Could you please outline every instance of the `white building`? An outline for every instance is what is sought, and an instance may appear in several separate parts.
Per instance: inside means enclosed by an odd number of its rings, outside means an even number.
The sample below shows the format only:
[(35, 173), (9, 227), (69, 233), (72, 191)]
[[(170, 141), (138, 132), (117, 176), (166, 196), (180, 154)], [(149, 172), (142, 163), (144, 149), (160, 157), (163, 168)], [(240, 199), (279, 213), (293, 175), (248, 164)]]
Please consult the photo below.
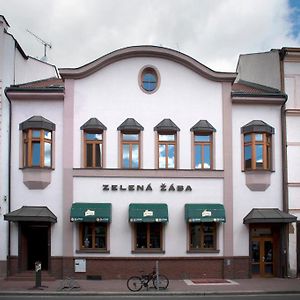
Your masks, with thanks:
[(0, 234), (2, 238), (2, 242), (0, 245), (0, 276), (6, 275), (6, 260), (8, 253), (8, 239), (10, 238), (8, 234), (8, 222), (3, 221), (3, 215), (9, 211), (10, 185), (9, 176), (9, 162), (10, 150), (8, 146), (9, 134), (9, 126), (10, 106), (4, 92), (6, 87), (8, 87), (13, 84), (17, 84), (52, 77), (58, 77), (58, 76), (55, 66), (42, 62), (26, 55), (14, 37), (8, 32), (9, 28), (9, 25), (4, 16), (0, 15), (0, 154), (1, 160), (0, 167), (0, 215), (2, 216), (0, 219)]
[(14, 274), (34, 268), (34, 261), (41, 260), (42, 268), (58, 278), (69, 275), (85, 278), (126, 278), (131, 274), (138, 274), (140, 269), (150, 270), (158, 259), (162, 272), (172, 278), (216, 277), (221, 278), (246, 278), (253, 275), (285, 277), (288, 262), (286, 228), (297, 218), (283, 211), (282, 154), (282, 127), (281, 108), (287, 97), (278, 90), (245, 82), (234, 83), (237, 74), (212, 71), (192, 58), (173, 50), (159, 47), (141, 46), (120, 49), (77, 69), (59, 69), (64, 82), (43, 82), (11, 86), (6, 92), (12, 104), (12, 141), (20, 141), (11, 144), (12, 182), (11, 212), (5, 215), (5, 220), (12, 222), (11, 237), (10, 273)]

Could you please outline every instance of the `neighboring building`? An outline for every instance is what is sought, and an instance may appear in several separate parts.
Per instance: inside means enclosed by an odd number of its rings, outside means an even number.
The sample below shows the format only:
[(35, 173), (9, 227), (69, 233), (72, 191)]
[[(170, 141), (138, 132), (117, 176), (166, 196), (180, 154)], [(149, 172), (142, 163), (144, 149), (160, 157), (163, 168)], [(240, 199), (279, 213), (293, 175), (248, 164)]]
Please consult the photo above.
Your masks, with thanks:
[(300, 168), (299, 164), (300, 146), (299, 125), (300, 127), (300, 48), (283, 48), (278, 52), (280, 52), (282, 71), (281, 70), (282, 89), (288, 96), (288, 100), (285, 107), (286, 127), (287, 174), (286, 177), (286, 191), (288, 198), (288, 211), (299, 218), (298, 219), (297, 223), (293, 223), (289, 230), (290, 236), (289, 240), (290, 270), (290, 275), (295, 276), (300, 274), (300, 200)]
[(34, 268), (34, 261), (42, 261), (42, 268), (58, 278), (71, 275), (80, 278), (126, 278), (142, 269), (149, 270), (159, 261), (161, 271), (171, 278), (246, 278), (253, 275), (282, 277), (286, 275), (288, 263), (287, 248), (287, 228), (297, 218), (284, 211), (283, 203), (282, 160), (282, 126), (281, 109), (287, 97), (277, 89), (242, 81), (236, 82), (236, 73), (215, 72), (180, 52), (160, 47), (142, 46), (120, 49), (77, 69), (59, 69), (63, 80), (46, 80), (24, 85), (15, 85), (5, 90), (12, 104), (12, 141), (20, 141), (11, 144), (12, 186), (11, 211), (4, 216), (7, 221), (11, 221), (10, 275)]
[(0, 219), (0, 235), (2, 239), (0, 246), (0, 276), (6, 275), (6, 261), (8, 253), (8, 239), (10, 238), (8, 234), (8, 222), (3, 221), (3, 215), (9, 211), (10, 196), (9, 165), (9, 157), (10, 153), (8, 139), (9, 141), (9, 126), (10, 106), (4, 92), (5, 88), (11, 85), (52, 77), (58, 77), (57, 71), (55, 66), (37, 60), (26, 55), (18, 43), (11, 34), (8, 33), (9, 25), (4, 16), (0, 15), (0, 159), (0, 215), (2, 216)]
[[(300, 125), (300, 48), (283, 48), (279, 50), (271, 50), (270, 52), (241, 55), (239, 61), (237, 69), (239, 74), (238, 78), (242, 80), (251, 80), (258, 84), (265, 84), (271, 87), (278, 89), (287, 94), (288, 98), (286, 103), (282, 108), (283, 132), (283, 206), (284, 212), (288, 212), (300, 218), (300, 181), (299, 162), (300, 138), (298, 133), (298, 129)], [(289, 249), (288, 253), (289, 259), (289, 268), (288, 272), (289, 276), (295, 276), (300, 273), (300, 221), (291, 224), (289, 228)]]

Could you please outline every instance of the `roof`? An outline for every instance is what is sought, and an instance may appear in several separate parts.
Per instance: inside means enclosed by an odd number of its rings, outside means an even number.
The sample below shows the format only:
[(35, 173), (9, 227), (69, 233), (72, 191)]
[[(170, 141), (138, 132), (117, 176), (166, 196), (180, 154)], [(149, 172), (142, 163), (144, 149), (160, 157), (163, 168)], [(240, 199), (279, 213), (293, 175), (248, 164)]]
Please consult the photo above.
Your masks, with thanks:
[(107, 127), (96, 118), (90, 118), (88, 121), (83, 124), (80, 128), (82, 130), (100, 130), (102, 131), (107, 129)]
[(197, 132), (205, 131), (208, 132), (214, 132), (217, 130), (206, 120), (201, 120), (197, 122), (190, 130), (190, 131)]
[(56, 223), (57, 221), (57, 217), (50, 211), (48, 207), (44, 206), (22, 206), (21, 208), (14, 211), (8, 213), (4, 215), (4, 220), (16, 222), (22, 221), (27, 222), (45, 222)]
[(170, 119), (163, 119), (160, 123), (155, 126), (154, 129), (156, 131), (166, 132), (170, 131), (171, 132), (175, 132), (180, 131), (179, 127)]
[(253, 96), (258, 95), (262, 96), (269, 95), (278, 95), (282, 96), (286, 94), (282, 94), (280, 90), (266, 86), (246, 81), (242, 80), (238, 80), (240, 81), (234, 83), (232, 87), (232, 92), (234, 95), (239, 94), (243, 94)]
[(243, 220), (244, 224), (253, 223), (291, 223), (296, 221), (297, 217), (288, 213), (282, 211), (277, 208), (253, 208), (249, 213)]
[(144, 129), (142, 125), (138, 123), (135, 119), (131, 118), (127, 118), (117, 129), (117, 130), (122, 131), (126, 130), (127, 131), (143, 131)]
[(46, 79), (30, 82), (26, 83), (17, 85), (13, 85), (12, 87), (19, 88), (32, 88), (30, 89), (39, 88), (58, 88), (64, 87), (64, 83), (62, 79), (54, 77)]

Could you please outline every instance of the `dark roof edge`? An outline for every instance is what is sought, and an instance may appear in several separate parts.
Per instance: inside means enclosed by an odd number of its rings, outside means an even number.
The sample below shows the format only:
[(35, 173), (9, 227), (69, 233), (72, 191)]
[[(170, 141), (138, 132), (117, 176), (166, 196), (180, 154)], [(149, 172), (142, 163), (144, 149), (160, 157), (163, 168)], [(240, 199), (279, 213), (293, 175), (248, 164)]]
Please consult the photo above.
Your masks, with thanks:
[(261, 97), (274, 98), (283, 98), (283, 99), (287, 100), (288, 97), (287, 94), (283, 94), (265, 93), (250, 93), (238, 92), (232, 91), (231, 93), (232, 97), (250, 97), (257, 98)]
[(12, 87), (8, 87), (5, 89), (5, 93), (15, 92), (26, 93), (26, 92), (30, 93), (34, 92), (47, 93), (55, 93), (59, 92), (63, 93), (65, 89), (63, 88), (65, 87), (48, 87), (40, 88), (42, 87), (36, 88), (26, 88)]

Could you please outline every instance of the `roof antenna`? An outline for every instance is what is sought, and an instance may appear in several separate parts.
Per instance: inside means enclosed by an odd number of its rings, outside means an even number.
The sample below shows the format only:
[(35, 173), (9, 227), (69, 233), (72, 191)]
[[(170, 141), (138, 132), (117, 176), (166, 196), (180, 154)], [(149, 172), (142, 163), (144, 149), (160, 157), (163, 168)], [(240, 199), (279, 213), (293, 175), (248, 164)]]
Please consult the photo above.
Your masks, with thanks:
[(47, 48), (48, 46), (50, 50), (52, 47), (53, 46), (49, 43), (45, 41), (38, 36), (27, 29), (26, 31), (30, 33), (32, 35), (42, 43), (44, 47), (44, 56), (40, 59), (45, 62), (49, 61), (48, 60), (47, 55)]

